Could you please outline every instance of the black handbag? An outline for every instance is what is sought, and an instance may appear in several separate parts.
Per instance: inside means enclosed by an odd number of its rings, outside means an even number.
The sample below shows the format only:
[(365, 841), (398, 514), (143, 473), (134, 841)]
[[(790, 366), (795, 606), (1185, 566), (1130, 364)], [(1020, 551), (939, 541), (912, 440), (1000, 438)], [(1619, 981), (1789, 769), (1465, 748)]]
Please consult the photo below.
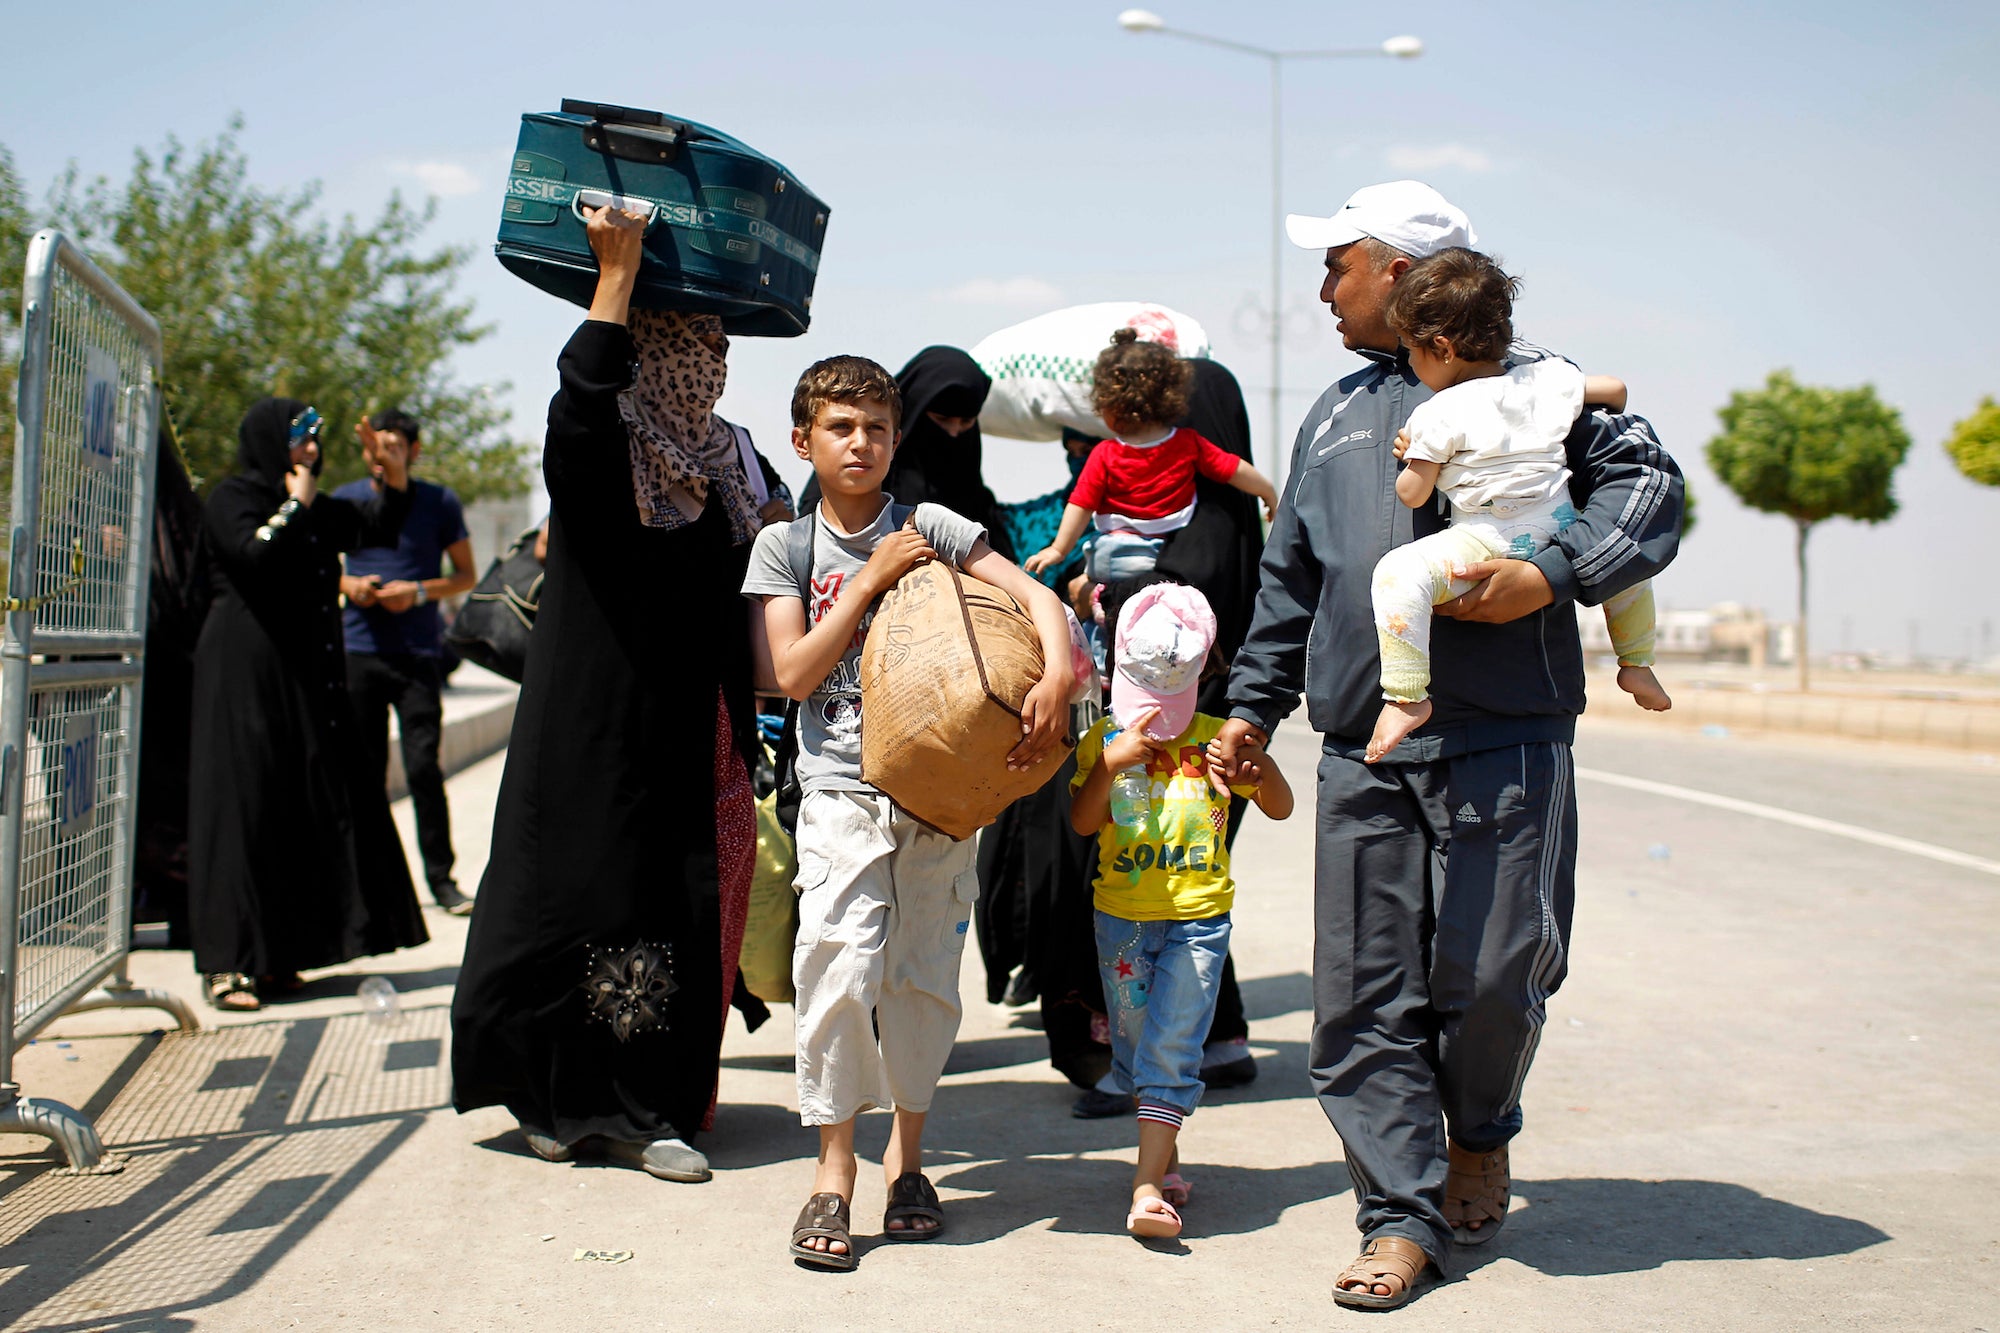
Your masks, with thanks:
[(445, 633), (445, 641), (465, 659), (518, 683), (523, 678), (530, 634), (536, 619), (545, 570), (534, 549), (540, 530), (539, 526), (525, 530), (499, 559), (495, 559)]

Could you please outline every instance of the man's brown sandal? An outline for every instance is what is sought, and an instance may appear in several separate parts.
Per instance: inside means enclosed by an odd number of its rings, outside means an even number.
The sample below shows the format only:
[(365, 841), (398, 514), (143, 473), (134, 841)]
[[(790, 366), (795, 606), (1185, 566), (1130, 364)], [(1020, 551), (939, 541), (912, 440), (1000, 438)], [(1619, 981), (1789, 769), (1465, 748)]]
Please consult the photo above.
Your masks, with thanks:
[[(790, 1254), (800, 1263), (841, 1271), (853, 1271), (858, 1261), (850, 1229), (850, 1210), (848, 1201), (833, 1191), (812, 1194), (796, 1220), (789, 1248)], [(837, 1240), (846, 1247), (844, 1253), (810, 1247), (804, 1243), (812, 1239), (824, 1239), (829, 1246)]]
[[(1336, 1277), (1332, 1295), (1337, 1303), (1355, 1308), (1376, 1309), (1397, 1309), (1410, 1300), (1420, 1286), (1419, 1279), (1436, 1272), (1422, 1248), (1412, 1240), (1397, 1236), (1382, 1236), (1366, 1242), (1360, 1254)], [(1378, 1295), (1372, 1290), (1376, 1284), (1398, 1288), (1388, 1295)]]
[(1477, 1245), (1492, 1241), (1504, 1224), (1510, 1200), (1511, 1184), (1508, 1147), (1504, 1144), (1489, 1152), (1477, 1153), (1448, 1142), (1449, 1163), (1445, 1186), (1444, 1215), (1458, 1244)]
[[(921, 1172), (911, 1171), (902, 1174), (890, 1187), (884, 1218), (884, 1233), (891, 1241), (904, 1242), (928, 1241), (940, 1235), (944, 1228), (944, 1215), (939, 1198), (931, 1183)], [(919, 1228), (910, 1224), (919, 1219), (929, 1219), (935, 1224), (927, 1228)], [(891, 1227), (891, 1222), (903, 1222), (902, 1227)]]

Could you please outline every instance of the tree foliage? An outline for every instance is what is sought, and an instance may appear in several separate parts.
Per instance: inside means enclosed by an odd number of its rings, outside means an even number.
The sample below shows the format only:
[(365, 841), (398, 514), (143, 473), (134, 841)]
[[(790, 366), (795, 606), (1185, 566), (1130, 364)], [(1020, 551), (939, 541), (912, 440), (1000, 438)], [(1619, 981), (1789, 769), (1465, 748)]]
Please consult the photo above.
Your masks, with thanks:
[(1972, 414), (1957, 424), (1944, 446), (1958, 468), (1966, 477), (1981, 485), (2000, 486), (2000, 405), (1988, 395)]
[(1836, 390), (1798, 384), (1789, 371), (1772, 372), (1762, 390), (1737, 391), (1718, 413), (1724, 432), (1707, 443), (1707, 460), (1720, 479), (1749, 507), (1787, 517), (1807, 527), (1836, 516), (1878, 524), (1897, 512), (1891, 478), (1906, 456), (1911, 442), (1896, 410), (1879, 401), (1872, 386)]
[[(423, 252), (418, 240), (433, 215), (394, 196), (371, 224), (322, 216), (317, 184), (286, 194), (254, 186), (234, 121), (216, 140), (189, 149), (171, 136), (157, 153), (138, 149), (127, 181), (81, 180), (74, 166), (56, 181), (44, 213), (157, 318), (165, 338), (165, 386), (189, 465), (205, 488), (234, 469), (237, 425), (252, 401), (271, 393), (312, 401), (327, 421), (327, 480), (331, 484), (363, 473), (353, 425), (365, 413), (399, 405), (424, 423), (422, 475), (454, 487), (465, 500), (519, 494), (527, 486), (526, 447), (504, 435), (508, 417), (488, 387), (459, 385), (450, 373), (453, 353), (489, 335), (453, 287), (470, 251), (452, 247)], [(11, 271), (16, 294), (26, 221), (10, 234), (5, 191), (22, 196), (8, 160), (0, 157), (0, 281)]]
[(1878, 524), (1896, 513), (1892, 476), (1907, 456), (1911, 441), (1896, 410), (1881, 402), (1871, 386), (1835, 390), (1798, 384), (1789, 371), (1775, 371), (1761, 390), (1737, 391), (1718, 413), (1724, 432), (1710, 440), (1705, 451), (1712, 470), (1747, 506), (1789, 518), (1795, 523), (1799, 597), (1798, 650), (1801, 689), (1807, 682), (1807, 540), (1814, 525), (1837, 516)]
[(11, 485), (15, 426), (14, 403), (17, 379), (21, 324), (20, 297), (26, 246), (32, 234), (29, 208), (10, 152), (0, 144), (0, 495), (8, 492)]

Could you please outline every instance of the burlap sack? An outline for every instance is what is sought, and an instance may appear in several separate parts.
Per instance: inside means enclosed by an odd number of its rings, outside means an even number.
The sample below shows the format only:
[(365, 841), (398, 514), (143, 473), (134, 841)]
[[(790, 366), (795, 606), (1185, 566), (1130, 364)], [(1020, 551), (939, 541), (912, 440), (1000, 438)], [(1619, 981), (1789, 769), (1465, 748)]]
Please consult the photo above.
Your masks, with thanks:
[(1010, 772), (1005, 757), (1021, 739), (1020, 707), (1043, 671), (1043, 653), (1033, 622), (1010, 595), (938, 561), (914, 567), (882, 598), (865, 639), (860, 669), (863, 725), (862, 778), (911, 815), (953, 838), (964, 839), (994, 821), (1006, 806), (1043, 786), (1065, 758), (1068, 748), (1057, 746), (1029, 771)]

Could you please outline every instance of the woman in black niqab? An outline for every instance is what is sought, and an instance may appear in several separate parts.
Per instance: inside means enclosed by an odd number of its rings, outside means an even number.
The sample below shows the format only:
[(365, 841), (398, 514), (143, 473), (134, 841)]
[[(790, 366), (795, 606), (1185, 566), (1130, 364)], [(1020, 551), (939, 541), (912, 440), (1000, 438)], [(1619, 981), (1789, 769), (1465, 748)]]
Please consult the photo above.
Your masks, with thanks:
[[(545, 576), (494, 816), (493, 841), (452, 1005), (454, 1104), (461, 1112), (499, 1104), (515, 1115), (531, 1152), (561, 1162), (581, 1151), (673, 1181), (707, 1180), (710, 1167), (692, 1141), (714, 1122), (723, 1027), (733, 999), (751, 1020), (762, 1013), (736, 975), (757, 839), (748, 763), (756, 751), (748, 601), (739, 593), (760, 516), (737, 435), (714, 411), (725, 385), (727, 342), (715, 317), (628, 309), (637, 259), (603, 263), (595, 305), (559, 355), (542, 462), (551, 502)], [(600, 255), (636, 249), (635, 219), (594, 218), (589, 239)]]
[(353, 503), (322, 493), (289, 509), (286, 478), (292, 467), (291, 428), (309, 408), (295, 399), (265, 398), (251, 408), (239, 430), (238, 472), (215, 488), (202, 517), (214, 599), (196, 645), (191, 706), (191, 771), (202, 776), (189, 795), (190, 911), (195, 960), (218, 1007), (255, 1008), (257, 979), (290, 989), (298, 972), (419, 944), (428, 939), (378, 769), (370, 771), (354, 741), (337, 592), (341, 553), (363, 544), (394, 544), (408, 509), (408, 490), (385, 487), (368, 503)]

